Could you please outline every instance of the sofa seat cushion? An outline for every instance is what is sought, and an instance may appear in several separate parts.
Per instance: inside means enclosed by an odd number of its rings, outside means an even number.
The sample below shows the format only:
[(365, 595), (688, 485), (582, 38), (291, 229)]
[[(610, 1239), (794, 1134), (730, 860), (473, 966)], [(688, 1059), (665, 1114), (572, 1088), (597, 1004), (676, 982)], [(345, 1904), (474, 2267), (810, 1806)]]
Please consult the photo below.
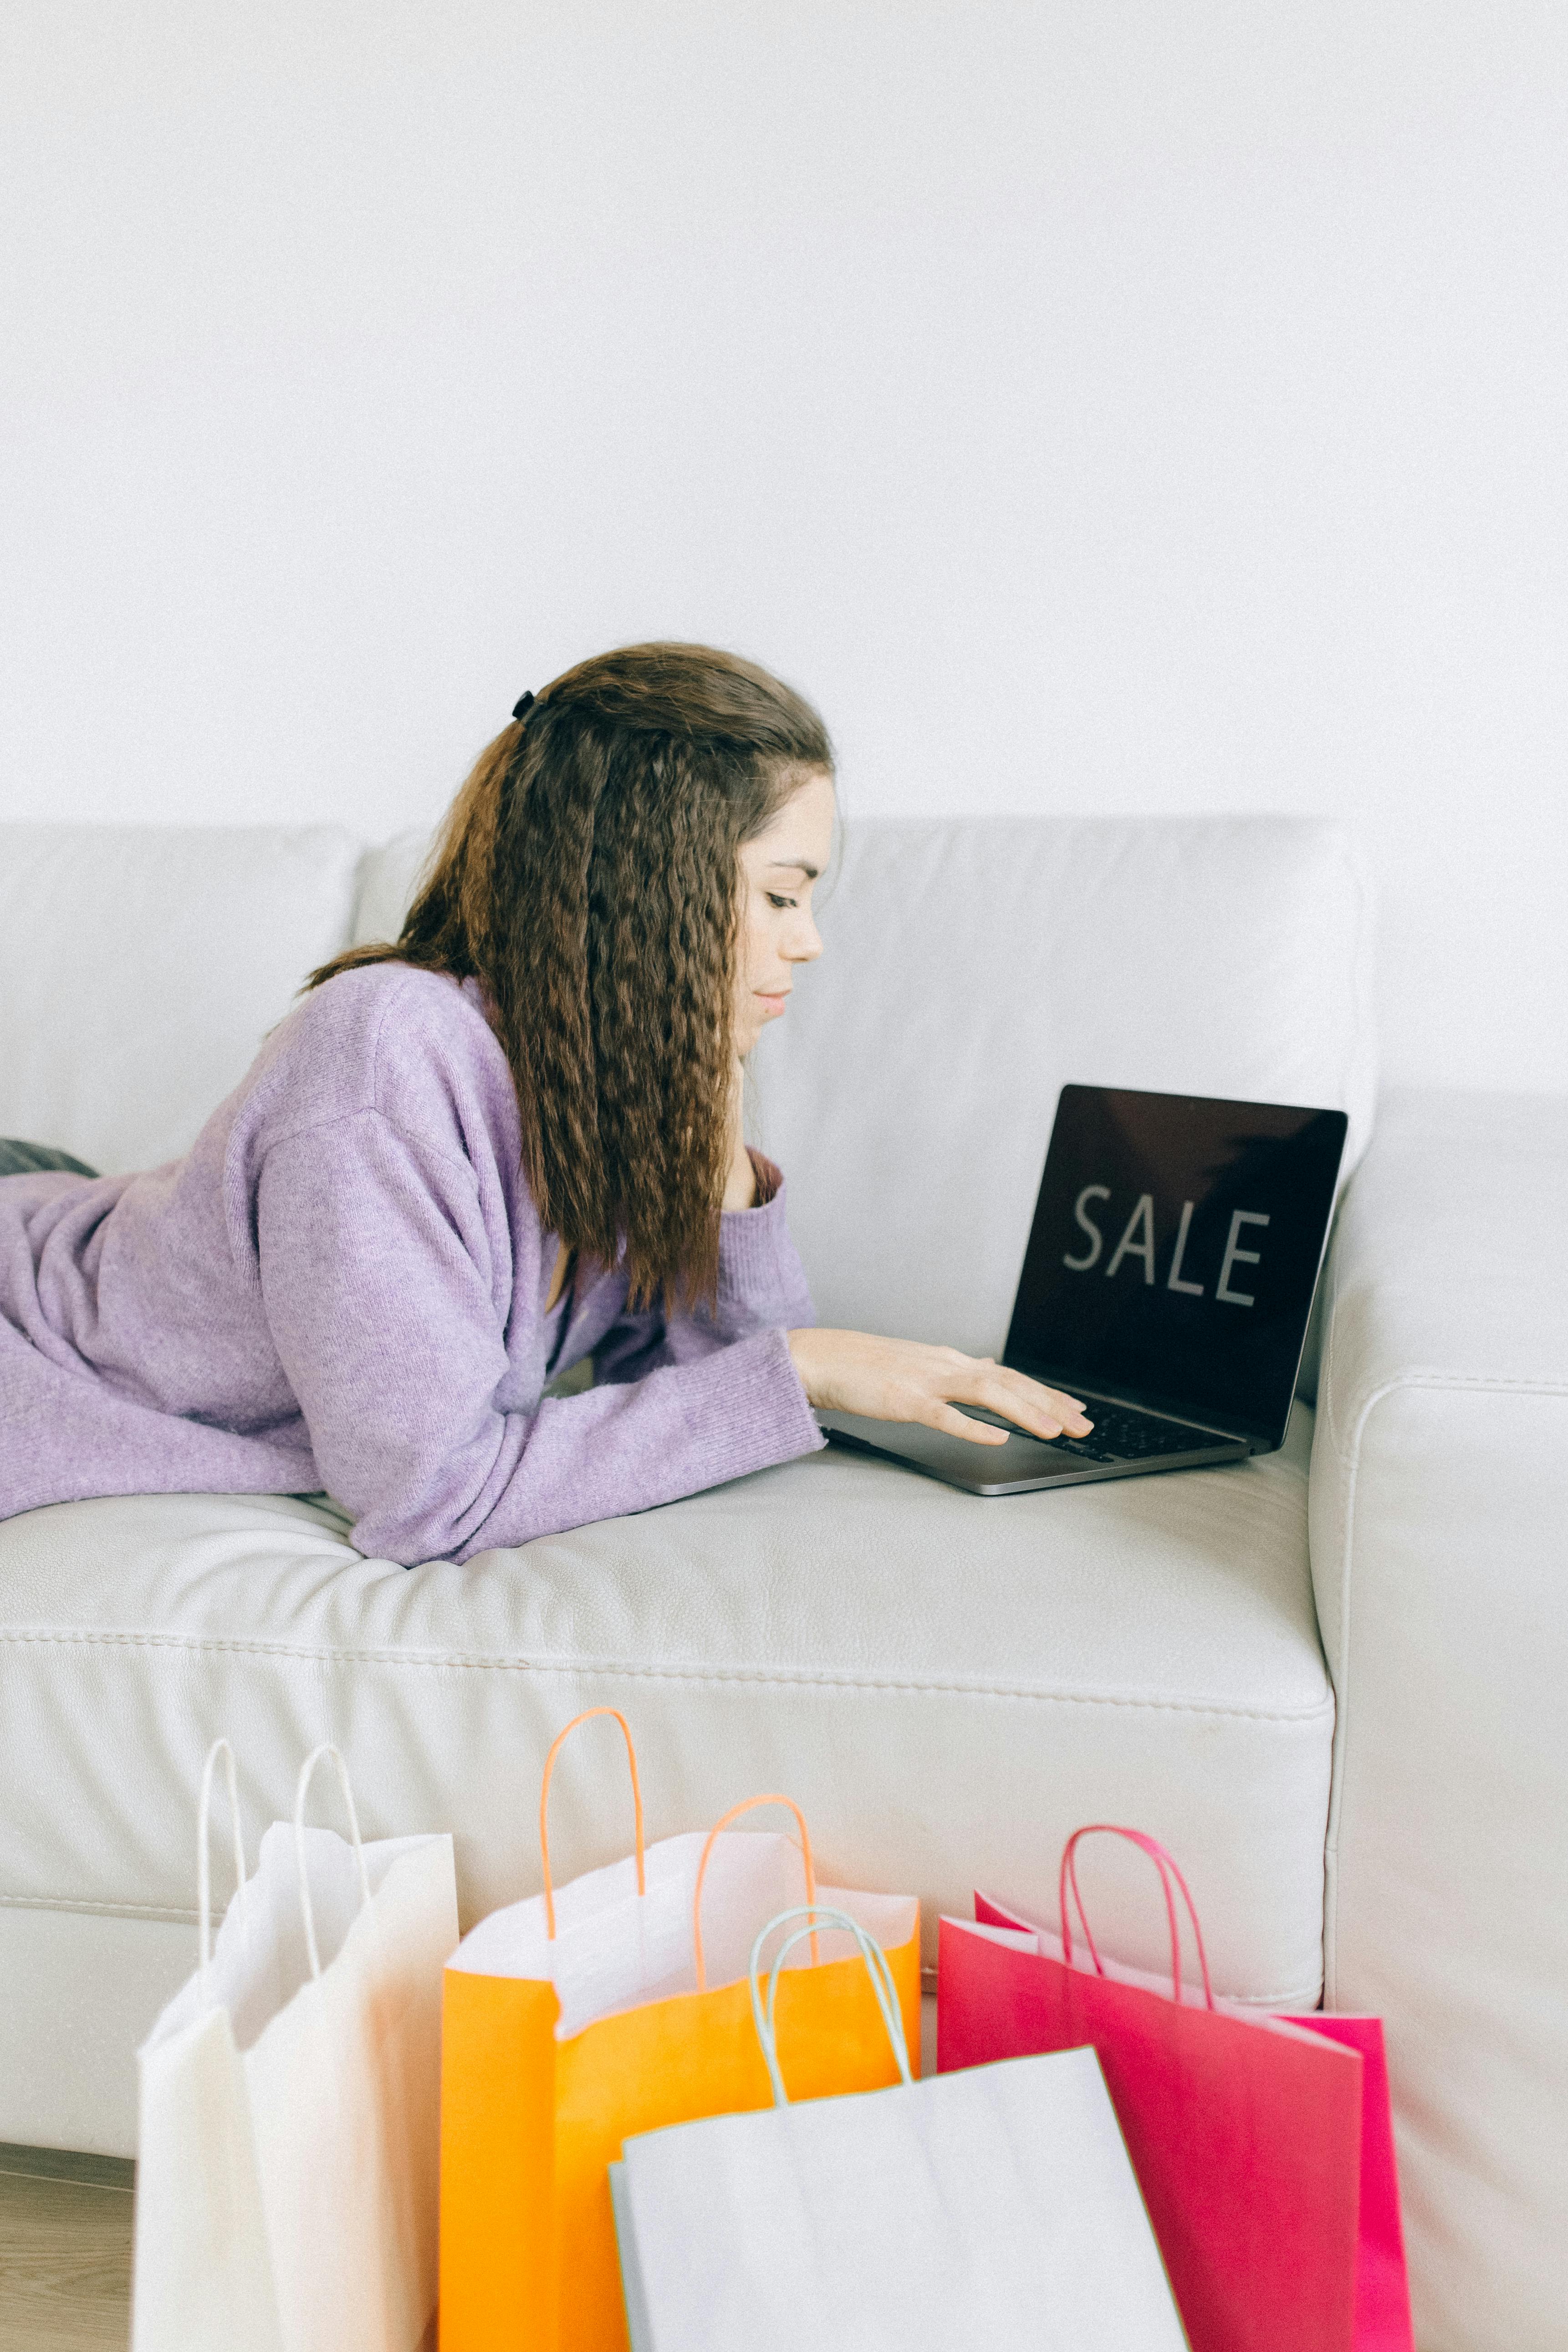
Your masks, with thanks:
[[(1054, 1870), (1065, 1833), (1088, 1820), (1131, 1822), (1163, 1838), (1189, 1872), (1222, 1990), (1294, 2006), (1316, 2000), (1333, 1706), (1312, 1613), (1304, 1485), (1312, 1416), (1299, 1405), (1286, 1452), (1240, 1465), (985, 1501), (836, 1449), (660, 1509), (476, 1559), (405, 1570), (358, 1556), (330, 1506), (289, 1498), (148, 1497), (58, 1505), (0, 1524), (0, 1784), (26, 1795), (0, 1816), (0, 1901), (186, 1919), (193, 1902), (195, 1798), (206, 1746), (221, 1731), (236, 1744), (251, 1851), (266, 1822), (289, 1815), (299, 1761), (315, 1741), (334, 1740), (349, 1759), (367, 1836), (445, 1828), (456, 1832), (464, 1924), (539, 1885), (536, 1803), (544, 1748), (574, 1712), (606, 1700), (626, 1709), (639, 1744), (652, 1836), (702, 1826), (740, 1797), (782, 1788), (803, 1802), (831, 1881), (920, 1894), (932, 1941), (938, 1909), (965, 1910), (975, 1884), (1054, 1913)], [(630, 1812), (617, 1743), (587, 1732), (556, 1780), (560, 1869), (573, 1874), (625, 1850)], [(1108, 1845), (1089, 1873), (1110, 1948), (1142, 1965), (1160, 1965), (1164, 1925), (1157, 1891)]]

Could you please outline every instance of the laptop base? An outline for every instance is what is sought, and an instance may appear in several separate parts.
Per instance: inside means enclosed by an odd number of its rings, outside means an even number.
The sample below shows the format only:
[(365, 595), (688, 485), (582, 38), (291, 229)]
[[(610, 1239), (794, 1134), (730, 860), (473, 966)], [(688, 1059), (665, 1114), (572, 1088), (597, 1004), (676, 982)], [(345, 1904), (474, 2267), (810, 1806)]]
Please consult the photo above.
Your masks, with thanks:
[(1003, 1446), (990, 1447), (918, 1423), (895, 1423), (830, 1412), (816, 1416), (828, 1441), (847, 1450), (873, 1454), (981, 1496), (994, 1496), (1173, 1470), (1215, 1465), (1247, 1459), (1250, 1449), (1245, 1440), (1217, 1436), (1201, 1447), (1106, 1462), (1089, 1461), (1058, 1450), (1053, 1444), (1016, 1431)]

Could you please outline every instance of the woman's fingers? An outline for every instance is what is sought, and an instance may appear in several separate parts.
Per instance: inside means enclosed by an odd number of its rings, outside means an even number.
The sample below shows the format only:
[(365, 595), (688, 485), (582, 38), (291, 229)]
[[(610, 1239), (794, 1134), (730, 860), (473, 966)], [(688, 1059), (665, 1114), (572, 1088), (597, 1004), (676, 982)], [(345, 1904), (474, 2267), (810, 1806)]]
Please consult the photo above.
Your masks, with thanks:
[(981, 1444), (1005, 1444), (1009, 1433), (961, 1410), (962, 1405), (976, 1405), (1001, 1415), (1017, 1428), (1048, 1441), (1066, 1433), (1076, 1436), (1087, 1435), (1093, 1426), (1077, 1402), (1019, 1375), (1009, 1375), (997, 1367), (974, 1367), (981, 1378), (941, 1383), (941, 1392), (922, 1417), (930, 1425)]
[(979, 1444), (994, 1446), (1006, 1444), (1009, 1433), (990, 1423), (978, 1421), (952, 1404), (939, 1403), (924, 1418), (928, 1425)]
[(1080, 1402), (992, 1360), (977, 1360), (968, 1364), (966, 1380), (945, 1385), (945, 1397), (954, 1402), (975, 1404), (1003, 1415), (1026, 1431), (1050, 1441), (1065, 1433), (1075, 1437), (1087, 1434), (1092, 1425), (1084, 1413)]
[(1002, 1412), (1019, 1421), (1021, 1424), (1049, 1439), (1064, 1433), (1076, 1438), (1088, 1434), (1092, 1426), (1079, 1401), (1005, 1368), (997, 1368), (998, 1375), (994, 1393), (984, 1399), (992, 1410)]
[[(920, 1416), (930, 1423), (980, 1444), (1004, 1444), (1014, 1429), (1050, 1441), (1063, 1434), (1064, 1422), (1057, 1412), (1015, 1396), (996, 1384), (980, 1384), (974, 1392), (963, 1391), (958, 1402), (938, 1402), (932, 1410)], [(1010, 1428), (998, 1428), (961, 1409), (962, 1405), (979, 1406), (1002, 1417), (1010, 1424)]]

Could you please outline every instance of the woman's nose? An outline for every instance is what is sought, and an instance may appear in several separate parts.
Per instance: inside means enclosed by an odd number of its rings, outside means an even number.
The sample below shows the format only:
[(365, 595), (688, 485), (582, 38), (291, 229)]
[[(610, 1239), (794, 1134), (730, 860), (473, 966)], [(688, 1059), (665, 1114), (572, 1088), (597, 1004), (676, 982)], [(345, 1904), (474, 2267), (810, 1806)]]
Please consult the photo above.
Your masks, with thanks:
[(808, 918), (800, 929), (793, 930), (783, 950), (786, 960), (792, 962), (814, 961), (822, 954), (822, 942), (815, 922)]

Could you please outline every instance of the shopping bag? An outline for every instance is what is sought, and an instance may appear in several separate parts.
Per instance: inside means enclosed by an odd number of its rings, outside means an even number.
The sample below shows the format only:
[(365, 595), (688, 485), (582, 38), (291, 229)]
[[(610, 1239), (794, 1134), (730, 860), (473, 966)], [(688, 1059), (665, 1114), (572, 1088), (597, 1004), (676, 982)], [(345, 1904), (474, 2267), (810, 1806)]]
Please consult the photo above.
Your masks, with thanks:
[[(425, 2340), (436, 2304), (440, 1971), (458, 1937), (452, 1840), (440, 1834), (363, 1843), (345, 1767), (334, 1748), (318, 1748), (300, 1769), (293, 1822), (265, 1832), (254, 1876), (246, 1880), (232, 1750), (220, 1739), (207, 1759), (198, 1811), (199, 1969), (158, 2019), (139, 2054), (140, 2122), (132, 2315), (132, 2352), (414, 2352)], [(213, 1942), (207, 1834), (214, 1769), (224, 1756), (233, 1822), (237, 1893)], [(323, 1756), (338, 1767), (353, 1841), (303, 1824), (310, 1777)]]
[[(1194, 2352), (1352, 2352), (1358, 2242), (1363, 2064), (1360, 2054), (1293, 2022), (1215, 2000), (1195, 1909), (1183, 1877), (1163, 1847), (1141, 1832), (1094, 1823), (1068, 1840), (1060, 1869), (1061, 1937), (1052, 1937), (977, 1895), (975, 1922), (941, 1921), (938, 1981), (938, 2064), (943, 2070), (1089, 2043), (1097, 2050)], [(1100, 1959), (1078, 1892), (1076, 1850), (1081, 1838), (1102, 1830), (1131, 1839), (1159, 1866), (1171, 1937), (1171, 1987)], [(1179, 1888), (1196, 1937), (1202, 1988), (1183, 1981), (1175, 1892)], [(1073, 1966), (1073, 1903), (1087, 1949), (1087, 1965)]]
[[(817, 1886), (806, 1823), (788, 1798), (760, 1797), (731, 1809), (712, 1830), (646, 1843), (634, 1745), (621, 1712), (601, 1706), (574, 1719), (551, 1748), (542, 1776), (539, 1818), (544, 1892), (491, 1916), (468, 1936), (446, 1967), (443, 2024), (440, 2315), (441, 2352), (618, 2352), (626, 2340), (607, 2171), (626, 2137), (681, 2120), (767, 2105), (770, 2083), (750, 2020), (747, 1956), (758, 1928), (805, 1887), (850, 1915), (886, 1953), (910, 2033), (919, 2024), (919, 1906), (914, 1898)], [(778, 1998), (785, 2045), (803, 2049), (796, 2092), (805, 2097), (879, 2086), (897, 2078), (885, 2032), (852, 1938), (838, 1931), (817, 1935), (815, 1952), (793, 1957)], [(546, 1805), (555, 1760), (569, 1732), (598, 1714), (618, 1724), (630, 1759), (636, 1822), (634, 1855), (555, 1889), (550, 1869)], [(728, 1829), (740, 1813), (769, 1802), (789, 1806), (800, 1837)]]
[[(773, 2086), (771, 2108), (686, 2124), (629, 2139), (611, 2179), (633, 2352), (908, 2352), (910, 2346), (1026, 2345), (1049, 2352), (1182, 2352), (1184, 2335), (1095, 2053), (1086, 2048), (914, 2081), (885, 1958), (844, 1913), (812, 1906), (783, 1914), (755, 1939), (749, 1973), (754, 2027)], [(791, 2105), (779, 2060), (776, 2008), (781, 1962), (811, 1927), (799, 1925), (774, 1961), (764, 2004), (758, 1981), (763, 1945), (773, 1928), (802, 1920), (854, 1931), (893, 2046), (902, 2087)], [(790, 2073), (805, 2052), (785, 2047)]]
[[(1401, 2217), (1389, 2085), (1381, 2020), (1372, 2016), (1316, 2013), (1283, 2014), (1288, 2021), (1360, 2052), (1363, 2060), (1359, 2204), (1352, 2341), (1355, 2352), (1415, 2352)], [(992, 1925), (1019, 1929), (1038, 1937), (1039, 1948), (1060, 1958), (1060, 1940), (1023, 1916), (977, 1894), (976, 1917)], [(1163, 1979), (1109, 1962), (1121, 1980), (1163, 1994)], [(1245, 2018), (1258, 2013), (1247, 2007), (1236, 2011)]]
[(1406, 2261), (1404, 2244), (1389, 2084), (1382, 2021), (1374, 2016), (1319, 2012), (1296, 2015), (1288, 2021), (1360, 2053), (1363, 2059), (1363, 2116), (1353, 2337), (1354, 2352), (1415, 2352)]

